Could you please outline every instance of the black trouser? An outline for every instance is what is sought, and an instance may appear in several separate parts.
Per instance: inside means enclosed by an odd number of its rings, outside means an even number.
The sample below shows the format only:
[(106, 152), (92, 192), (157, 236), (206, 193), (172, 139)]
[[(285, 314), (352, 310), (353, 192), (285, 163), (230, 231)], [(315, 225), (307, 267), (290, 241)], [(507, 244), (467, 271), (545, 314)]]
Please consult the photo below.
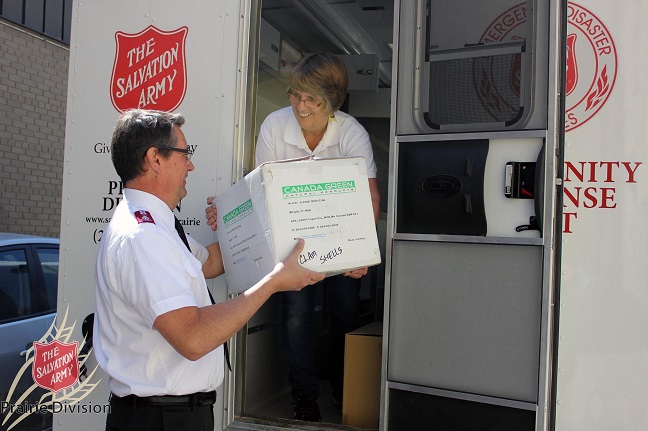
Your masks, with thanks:
[[(314, 312), (317, 285), (313, 285), (296, 292), (286, 292), (282, 293), (283, 315), (283, 327), (284, 345), (290, 367), (289, 382), (292, 388), (291, 394), (294, 400), (302, 398), (317, 400), (319, 395), (319, 386), (317, 373), (315, 369), (315, 340), (313, 336)], [(345, 334), (358, 328), (360, 279), (337, 275), (321, 281), (331, 312), (329, 359), (329, 369), (334, 398), (342, 400), (345, 338)]]
[(216, 399), (216, 392), (210, 392), (183, 396), (139, 397), (131, 395), (126, 397), (118, 397), (111, 394), (110, 403), (110, 410), (106, 422), (106, 431), (213, 431), (214, 427), (213, 405)]

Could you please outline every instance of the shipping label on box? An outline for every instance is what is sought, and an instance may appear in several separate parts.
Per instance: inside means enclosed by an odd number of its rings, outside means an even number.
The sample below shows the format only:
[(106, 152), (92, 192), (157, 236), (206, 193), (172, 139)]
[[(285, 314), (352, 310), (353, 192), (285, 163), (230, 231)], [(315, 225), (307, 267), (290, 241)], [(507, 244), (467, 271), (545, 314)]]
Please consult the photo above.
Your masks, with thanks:
[(380, 256), (364, 158), (317, 159), (310, 158), (294, 160), (264, 163), (217, 198), (219, 240), (230, 292), (241, 292), (252, 286), (273, 269), (274, 265), (289, 255), (299, 237), (305, 239), (305, 246), (299, 261), (304, 267), (330, 275), (342, 273), (352, 269), (380, 264)]

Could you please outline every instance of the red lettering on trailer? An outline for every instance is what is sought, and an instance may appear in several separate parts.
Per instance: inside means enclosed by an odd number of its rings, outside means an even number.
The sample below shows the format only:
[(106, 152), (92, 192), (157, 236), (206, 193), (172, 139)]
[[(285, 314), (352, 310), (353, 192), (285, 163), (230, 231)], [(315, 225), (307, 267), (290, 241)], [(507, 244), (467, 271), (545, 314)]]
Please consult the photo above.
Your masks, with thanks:
[(589, 162), (579, 162), (575, 163), (569, 162), (565, 162), (565, 182), (572, 182), (572, 175), (577, 180), (581, 182), (588, 182), (592, 183), (599, 182), (618, 182), (618, 176), (623, 175), (622, 182), (631, 183), (636, 183), (635, 175), (638, 168), (644, 162), (598, 161), (600, 162), (591, 161)]
[(616, 209), (618, 205), (616, 198), (617, 187), (599, 187), (600, 183), (637, 184), (637, 171), (644, 162), (614, 161), (582, 161), (580, 162), (565, 162), (565, 170), (563, 195), (564, 197), (563, 208), (567, 209), (563, 213), (563, 233), (572, 233), (572, 222), (578, 217), (577, 209)]

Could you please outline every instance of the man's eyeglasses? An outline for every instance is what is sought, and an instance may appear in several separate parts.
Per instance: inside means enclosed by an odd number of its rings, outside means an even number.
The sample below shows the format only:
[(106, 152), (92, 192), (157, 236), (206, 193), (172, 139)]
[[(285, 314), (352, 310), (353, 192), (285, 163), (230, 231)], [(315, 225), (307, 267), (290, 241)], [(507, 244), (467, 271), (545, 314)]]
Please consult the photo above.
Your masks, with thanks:
[(185, 155), (186, 161), (188, 162), (190, 161), (193, 154), (194, 153), (193, 150), (188, 149), (184, 149), (172, 147), (173, 148), (162, 148), (165, 150), (174, 151), (179, 152)]
[(312, 96), (308, 96), (307, 98), (303, 99), (301, 97), (298, 93), (293, 92), (292, 90), (288, 90), (287, 95), (291, 103), (297, 105), (302, 101), (306, 107), (310, 109), (316, 109), (320, 107), (325, 101), (325, 99), (319, 101), (315, 100)]

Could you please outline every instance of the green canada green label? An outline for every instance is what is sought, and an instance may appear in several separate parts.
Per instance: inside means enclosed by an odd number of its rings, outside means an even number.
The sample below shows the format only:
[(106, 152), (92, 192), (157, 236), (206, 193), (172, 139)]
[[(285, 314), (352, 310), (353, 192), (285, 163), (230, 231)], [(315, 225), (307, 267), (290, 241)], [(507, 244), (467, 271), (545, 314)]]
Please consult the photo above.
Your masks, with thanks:
[(223, 221), (226, 227), (227, 226), (242, 219), (248, 215), (252, 213), (252, 203), (251, 198), (247, 200), (223, 216)]
[(310, 195), (338, 193), (352, 193), (356, 191), (355, 181), (351, 180), (344, 181), (337, 181), (318, 183), (282, 186), (282, 194), (284, 199), (288, 198), (299, 197)]

